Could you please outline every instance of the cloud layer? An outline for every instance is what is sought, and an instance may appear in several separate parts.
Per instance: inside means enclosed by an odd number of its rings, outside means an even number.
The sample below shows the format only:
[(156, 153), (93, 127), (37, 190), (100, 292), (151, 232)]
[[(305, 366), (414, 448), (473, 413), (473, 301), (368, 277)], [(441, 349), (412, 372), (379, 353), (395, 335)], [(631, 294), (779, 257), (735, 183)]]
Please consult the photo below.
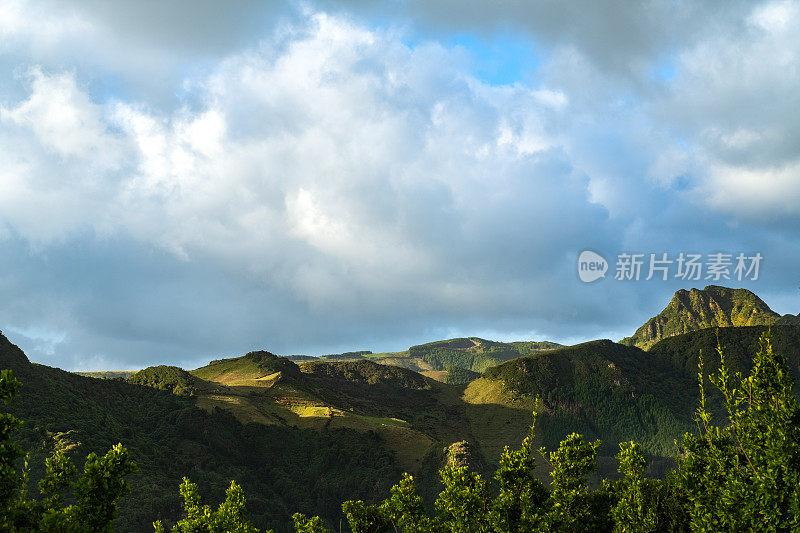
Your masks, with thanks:
[[(240, 5), (220, 19), (213, 3), (183, 21), (178, 3), (163, 12), (131, 7), (124, 18), (103, 4), (81, 3), (68, 11), (40, 2), (4, 2), (0, 8), (0, 71), (14, 73), (0, 87), (0, 240), (10, 252), (0, 262), (0, 325), (39, 361), (68, 368), (132, 367), (167, 361), (190, 365), (257, 347), (284, 353), (400, 348), (441, 336), (475, 334), (573, 339), (623, 334), (656, 311), (680, 281), (580, 284), (574, 269), (577, 254), (588, 247), (612, 257), (619, 252), (762, 251), (766, 276), (753, 287), (786, 306), (795, 305), (800, 177), (797, 111), (800, 13), (794, 3), (768, 3), (721, 12), (713, 4), (698, 6), (690, 25), (654, 4), (617, 21), (564, 9), (521, 13), (502, 5), (487, 18), (455, 17), (445, 23), (438, 9), (407, 2), (400, 13), (378, 13), (368, 4)], [(502, 25), (524, 33), (543, 53), (540, 67), (515, 84), (495, 85), (475, 73), (475, 50), (448, 44), (447, 32), (496, 32)], [(658, 27), (682, 26), (681, 40)], [(144, 33), (134, 30), (136, 21), (150, 21)]]

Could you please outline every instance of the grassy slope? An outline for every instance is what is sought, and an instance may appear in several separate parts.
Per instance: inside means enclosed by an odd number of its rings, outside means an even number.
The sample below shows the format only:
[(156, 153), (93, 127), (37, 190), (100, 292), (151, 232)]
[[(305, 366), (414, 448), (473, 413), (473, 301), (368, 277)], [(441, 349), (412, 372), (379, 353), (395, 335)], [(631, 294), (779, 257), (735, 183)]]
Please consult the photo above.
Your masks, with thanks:
[(133, 375), (137, 373), (136, 369), (131, 371), (96, 371), (78, 372), (74, 372), (75, 374), (80, 375), (86, 377), (91, 377), (101, 379), (112, 379), (119, 378), (126, 379)]
[(465, 406), (465, 412), (471, 431), (484, 454), (487, 464), (491, 466), (496, 463), (506, 445), (516, 445), (524, 439), (533, 420), (532, 413), (536, 403), (530, 398), (514, 393), (504, 386), (502, 382), (481, 377), (465, 385), (460, 399)]
[(192, 375), (201, 379), (221, 383), (226, 385), (269, 386), (271, 379), (264, 383), (264, 379), (279, 372), (285, 378), (297, 377), (300, 373), (298, 365), (287, 358), (278, 356), (266, 351), (253, 351), (241, 357), (212, 361), (209, 365), (190, 371)]
[[(364, 359), (341, 362), (307, 362), (287, 373), (285, 364), (270, 359), (270, 364), (260, 366), (249, 356), (216, 362), (191, 372), (194, 376), (212, 380), (218, 385), (216, 389), (209, 388), (197, 395), (197, 405), (205, 409), (217, 407), (229, 410), (241, 421), (319, 430), (323, 429), (348, 428), (362, 433), (375, 432), (383, 436), (387, 448), (395, 452), (402, 468), (411, 472), (419, 469), (425, 456), (448, 424), (441, 414), (436, 397), (440, 385), (416, 372), (398, 367), (379, 364)], [(275, 373), (277, 363), (284, 371)], [(459, 436), (465, 432), (456, 430)]]

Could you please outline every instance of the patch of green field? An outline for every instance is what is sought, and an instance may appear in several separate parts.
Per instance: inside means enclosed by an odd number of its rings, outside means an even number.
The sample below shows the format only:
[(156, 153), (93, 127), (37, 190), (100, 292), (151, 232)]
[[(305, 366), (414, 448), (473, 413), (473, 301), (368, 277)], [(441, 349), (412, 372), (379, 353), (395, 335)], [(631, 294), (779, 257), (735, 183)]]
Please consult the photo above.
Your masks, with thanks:
[(532, 399), (525, 395), (517, 393), (506, 388), (502, 381), (488, 379), (483, 377), (474, 380), (467, 385), (462, 395), (462, 400), (468, 404), (477, 405), (493, 404), (514, 409), (523, 409), (532, 410), (535, 405)]
[(396, 356), (394, 357), (387, 357), (374, 359), (374, 361), (381, 364), (395, 366), (412, 370), (416, 372), (423, 373), (427, 371), (433, 371), (434, 367), (420, 358), (416, 357), (402, 357)]
[(421, 371), (420, 373), (428, 378), (433, 379), (442, 383), (445, 383), (447, 378), (447, 371), (435, 370), (429, 370), (425, 371)]
[(329, 418), (333, 416), (333, 409), (327, 406), (315, 405), (291, 405), (287, 408), (302, 418), (312, 417), (323, 418)]
[(462, 399), (466, 405), (465, 411), (471, 431), (480, 446), (488, 463), (493, 464), (498, 460), (503, 451), (504, 446), (521, 442), (528, 433), (529, 428), (533, 421), (533, 410), (536, 403), (530, 398), (508, 391), (500, 381), (479, 378), (467, 384), (462, 395)]
[(191, 371), (189, 372), (199, 378), (210, 381), (218, 381), (218, 377), (234, 373), (251, 375), (262, 374), (254, 361), (241, 358), (232, 358), (215, 361), (206, 366)]
[(241, 423), (246, 424), (252, 422), (267, 425), (274, 425), (276, 421), (267, 416), (246, 398), (238, 396), (219, 394), (210, 394), (197, 397), (196, 406), (211, 413), (215, 407), (219, 407), (228, 411), (236, 417)]
[(393, 352), (375, 353), (364, 356), (369, 359), (394, 358), (405, 358), (409, 357), (409, 352), (407, 351)]
[(127, 379), (138, 372), (136, 369), (131, 371), (103, 371), (81, 372), (73, 372), (73, 373), (81, 376), (102, 379), (113, 379), (118, 378)]

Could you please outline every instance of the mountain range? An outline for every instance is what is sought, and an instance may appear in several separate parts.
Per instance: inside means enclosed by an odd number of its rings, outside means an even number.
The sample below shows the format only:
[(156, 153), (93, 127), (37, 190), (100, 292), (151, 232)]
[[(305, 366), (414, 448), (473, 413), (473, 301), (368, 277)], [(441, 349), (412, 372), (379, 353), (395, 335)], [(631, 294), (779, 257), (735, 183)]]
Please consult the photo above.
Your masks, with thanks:
[[(439, 490), (437, 473), (447, 456), (456, 456), (478, 470), (493, 470), (505, 445), (518, 445), (528, 432), (534, 408), (538, 413), (536, 443), (553, 449), (569, 432), (603, 440), (598, 455), (599, 475), (614, 475), (619, 442), (637, 440), (651, 459), (649, 475), (659, 476), (676, 461), (676, 437), (695, 428), (693, 417), (699, 396), (697, 369), (701, 353), (708, 373), (719, 364), (716, 347), (721, 344), (732, 371), (748, 372), (760, 335), (769, 329), (773, 346), (788, 359), (795, 380), (800, 376), (800, 329), (797, 316), (776, 314), (759, 298), (748, 290), (709, 286), (702, 290), (678, 291), (663, 311), (619, 343), (601, 339), (568, 347), (543, 341), (500, 343), (474, 337), (445, 340), (412, 347), (403, 352), (375, 354), (364, 351), (315, 358), (307, 356), (282, 357), (263, 350), (218, 360), (191, 371), (172, 366), (153, 366), (128, 376), (93, 374), (106, 379), (82, 376), (29, 362), (24, 353), (0, 335), (0, 368), (11, 368), (24, 385), (20, 399), (9, 406), (11, 412), (27, 422), (20, 438), (30, 453), (33, 480), (50, 452), (61, 449), (77, 457), (103, 451), (121, 440), (141, 469), (131, 481), (133, 493), (121, 502), (118, 531), (143, 531), (158, 517), (167, 523), (181, 514), (177, 488), (184, 474), (205, 488), (204, 500), (219, 501), (231, 478), (239, 481), (248, 496), (248, 507), (256, 525), (288, 532), (293, 511), (320, 514), (333, 528), (339, 522), (341, 501), (358, 498), (370, 503), (382, 499), (403, 470), (413, 473), (428, 504)], [(721, 399), (711, 394), (708, 403), (716, 414), (724, 410)], [(547, 466), (542, 464), (538, 475), (547, 479)]]

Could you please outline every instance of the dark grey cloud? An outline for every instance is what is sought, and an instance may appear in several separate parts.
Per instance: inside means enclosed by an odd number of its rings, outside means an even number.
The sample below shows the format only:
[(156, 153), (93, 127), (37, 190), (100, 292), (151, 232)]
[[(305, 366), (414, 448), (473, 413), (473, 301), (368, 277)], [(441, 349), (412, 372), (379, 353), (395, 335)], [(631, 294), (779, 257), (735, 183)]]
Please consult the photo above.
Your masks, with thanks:
[(229, 2), (218, 2), (211, 0), (178, 0), (167, 2), (155, 0), (144, 0), (139, 2), (88, 0), (81, 0), (73, 3), (55, 3), (51, 7), (64, 17), (69, 13), (102, 26), (111, 36), (134, 43), (141, 47), (165, 47), (181, 53), (221, 56), (253, 44), (262, 34), (271, 30), (276, 20), (293, 12), (290, 3), (282, 0), (237, 0)]
[(277, 25), (297, 20), (301, 10), (297, 4), (287, 1), (251, 1), (215, 2), (210, 0), (161, 2), (153, 0), (139, 2), (86, 0), (67, 2), (44, 0), (8, 0), (3, 4), (0, 25), (0, 72), (4, 74), (0, 87), (0, 92), (19, 95), (9, 83), (19, 71), (35, 66), (54, 71), (70, 70), (78, 72), (83, 82), (99, 100), (114, 97), (144, 100), (153, 108), (171, 109), (187, 104), (186, 92), (181, 85), (185, 78), (205, 73), (226, 56), (244, 48), (257, 46), (261, 39), (271, 34)]
[(415, 26), (437, 35), (453, 32), (475, 32), (486, 35), (510, 31), (523, 32), (547, 53), (559, 47), (573, 47), (597, 67), (612, 75), (640, 81), (643, 76), (650, 76), (652, 67), (669, 65), (673, 52), (722, 28), (736, 32), (743, 26), (743, 19), (753, 7), (753, 3), (742, 0), (730, 1), (681, 1), (653, 0), (632, 2), (623, 0), (597, 2), (589, 0), (566, 2), (544, 0), (525, 2), (506, 0), (491, 2), (445, 0), (441, 1), (407, 0), (387, 4), (370, 0), (338, 0), (320, 2), (326, 8), (348, 12), (354, 11), (391, 20), (404, 17)]

